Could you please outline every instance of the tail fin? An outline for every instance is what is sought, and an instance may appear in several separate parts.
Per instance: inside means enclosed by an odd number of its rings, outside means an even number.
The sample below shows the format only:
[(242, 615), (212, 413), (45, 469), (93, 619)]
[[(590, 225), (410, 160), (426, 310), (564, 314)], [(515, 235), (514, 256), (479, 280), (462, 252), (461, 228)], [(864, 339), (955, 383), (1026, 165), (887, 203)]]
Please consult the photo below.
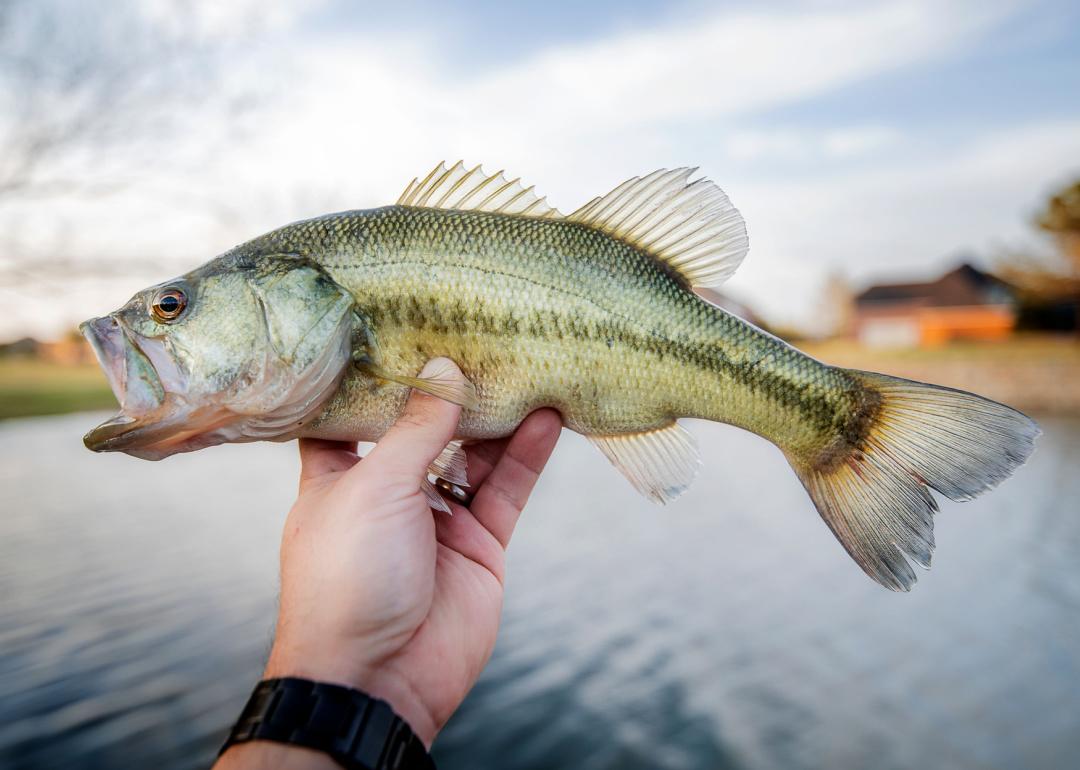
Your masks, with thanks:
[(811, 467), (789, 455), (789, 459), (826, 523), (848, 552), (870, 577), (891, 590), (908, 591), (917, 577), (905, 556), (928, 569), (934, 545), (932, 516), (938, 509), (929, 487), (956, 501), (970, 500), (1000, 483), (1027, 460), (1041, 431), (1036, 424), (1022, 413), (974, 394), (868, 372), (850, 371), (870, 392), (871, 400), (877, 404), (872, 421), (856, 444), (849, 442), (826, 462)]

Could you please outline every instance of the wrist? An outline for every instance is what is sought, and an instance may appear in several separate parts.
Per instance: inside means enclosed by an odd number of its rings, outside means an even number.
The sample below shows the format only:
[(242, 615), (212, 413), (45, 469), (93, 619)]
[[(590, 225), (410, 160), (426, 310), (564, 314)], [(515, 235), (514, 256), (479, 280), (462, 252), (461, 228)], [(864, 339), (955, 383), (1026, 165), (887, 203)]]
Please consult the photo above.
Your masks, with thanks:
[(214, 763), (213, 770), (246, 770), (250, 768), (275, 768), (275, 770), (340, 770), (340, 765), (330, 757), (319, 751), (299, 746), (261, 741), (233, 745)]
[(377, 668), (350, 663), (356, 658), (347, 654), (300, 655), (274, 644), (264, 674), (264, 679), (294, 677), (353, 688), (388, 703), (396, 714), (407, 724), (428, 750), (438, 731), (438, 725), (421, 697), (406, 677), (400, 675), (389, 665)]

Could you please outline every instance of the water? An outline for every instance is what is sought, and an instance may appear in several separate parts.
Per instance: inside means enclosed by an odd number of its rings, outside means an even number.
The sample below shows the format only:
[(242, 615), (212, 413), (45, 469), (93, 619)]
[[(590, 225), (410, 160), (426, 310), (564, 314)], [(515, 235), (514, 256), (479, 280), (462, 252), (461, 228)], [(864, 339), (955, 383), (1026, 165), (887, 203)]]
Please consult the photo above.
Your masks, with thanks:
[[(1080, 420), (1047, 419), (1036, 457), (997, 492), (964, 506), (945, 502), (938, 518), (936, 564), (910, 595), (893, 595), (866, 580), (821, 523), (777, 450), (748, 434), (718, 425), (695, 424), (706, 466), (690, 494), (666, 510), (639, 499), (594, 450), (573, 434), (566, 435), (511, 545), (506, 612), (495, 657), (473, 693), (435, 744), (440, 768), (912, 768), (1047, 768), (1073, 766), (1080, 744), (1080, 479)], [(0, 423), (0, 766), (7, 768), (205, 768), (260, 671), (269, 644), (275, 607), (277, 538), (294, 490), (296, 464), (293, 445), (223, 447), (154, 464), (84, 451), (78, 438), (96, 416), (82, 415)]]

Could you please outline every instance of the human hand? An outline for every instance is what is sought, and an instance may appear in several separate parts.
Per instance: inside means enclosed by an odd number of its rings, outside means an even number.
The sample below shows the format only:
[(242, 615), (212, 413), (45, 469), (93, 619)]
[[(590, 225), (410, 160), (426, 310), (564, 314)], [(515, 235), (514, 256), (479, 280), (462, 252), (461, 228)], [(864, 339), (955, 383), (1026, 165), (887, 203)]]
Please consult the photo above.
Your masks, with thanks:
[(401, 417), (362, 461), (357, 457), (355, 444), (314, 440), (300, 440), (302, 466), (299, 496), (287, 518), (281, 549), (281, 602), (277, 629), (265, 676), (294, 676), (351, 686), (387, 701), (427, 746), (474, 684), (494, 648), (502, 603), (505, 550), (521, 511), (560, 434), (561, 418), (555, 411), (541, 410), (529, 416), (511, 438), (483, 442), (466, 448), (472, 502), (467, 507), (451, 501), (452, 516), (432, 511), (419, 487), (429, 465), (451, 439), (458, 425), (460, 407), (414, 390)]

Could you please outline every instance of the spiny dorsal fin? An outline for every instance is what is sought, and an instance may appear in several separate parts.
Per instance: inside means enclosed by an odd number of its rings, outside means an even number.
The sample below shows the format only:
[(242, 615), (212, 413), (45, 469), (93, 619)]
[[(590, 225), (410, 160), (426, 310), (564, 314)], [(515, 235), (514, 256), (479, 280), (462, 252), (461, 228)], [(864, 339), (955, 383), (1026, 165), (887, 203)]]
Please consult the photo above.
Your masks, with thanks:
[(661, 169), (646, 176), (629, 179), (603, 197), (596, 198), (570, 215), (567, 219), (597, 228), (646, 252), (671, 267), (695, 287), (717, 286), (733, 274), (749, 250), (745, 222), (722, 190), (705, 178), (689, 181), (696, 168), (678, 168), (671, 170)]
[(664, 427), (637, 433), (587, 436), (640, 493), (657, 503), (664, 504), (677, 498), (688, 488), (700, 465), (696, 442), (690, 433), (674, 421)]
[(535, 193), (533, 186), (525, 188), (518, 177), (509, 181), (502, 170), (492, 175), (486, 174), (479, 165), (468, 171), (460, 160), (450, 168), (441, 163), (424, 178), (413, 180), (397, 201), (398, 205), (433, 208), (480, 211), (550, 219), (562, 218), (561, 214)]

